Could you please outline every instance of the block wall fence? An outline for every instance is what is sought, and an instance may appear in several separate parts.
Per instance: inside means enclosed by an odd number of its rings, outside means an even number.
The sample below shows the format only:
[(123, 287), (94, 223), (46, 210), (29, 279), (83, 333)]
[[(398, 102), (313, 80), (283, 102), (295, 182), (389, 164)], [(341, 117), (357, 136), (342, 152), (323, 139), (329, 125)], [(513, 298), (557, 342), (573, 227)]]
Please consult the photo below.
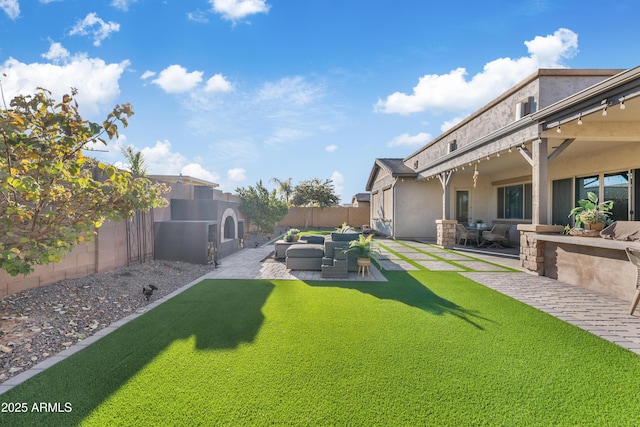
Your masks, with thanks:
[(276, 223), (276, 226), (283, 227), (305, 228), (335, 228), (341, 226), (344, 222), (353, 227), (360, 227), (365, 224), (370, 225), (370, 211), (368, 206), (363, 207), (328, 207), (324, 208), (314, 207), (290, 207), (286, 216), (280, 221)]

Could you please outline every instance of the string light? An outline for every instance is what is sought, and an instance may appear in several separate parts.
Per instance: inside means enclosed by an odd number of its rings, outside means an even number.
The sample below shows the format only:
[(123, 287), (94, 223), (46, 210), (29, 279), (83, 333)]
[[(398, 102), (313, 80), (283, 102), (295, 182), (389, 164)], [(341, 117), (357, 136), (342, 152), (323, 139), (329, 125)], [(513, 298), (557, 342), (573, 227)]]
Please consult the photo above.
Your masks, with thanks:
[(607, 116), (607, 111), (608, 105), (605, 105), (605, 106), (602, 112), (602, 116)]
[(561, 133), (562, 131), (561, 130), (560, 123), (557, 128), (557, 133)]
[(509, 153), (512, 153), (512, 147), (510, 146), (508, 150)]
[(621, 97), (620, 100), (620, 109), (623, 110), (627, 107), (625, 105), (624, 102), (625, 98), (623, 97)]
[(500, 157), (501, 153), (500, 155), (500, 152), (497, 152), (496, 157)]
[(476, 164), (475, 169), (473, 174), (474, 188), (476, 187), (476, 183), (478, 178), (479, 172), (477, 169), (477, 165)]
[(578, 125), (582, 125), (582, 113), (580, 113), (579, 116), (577, 123)]

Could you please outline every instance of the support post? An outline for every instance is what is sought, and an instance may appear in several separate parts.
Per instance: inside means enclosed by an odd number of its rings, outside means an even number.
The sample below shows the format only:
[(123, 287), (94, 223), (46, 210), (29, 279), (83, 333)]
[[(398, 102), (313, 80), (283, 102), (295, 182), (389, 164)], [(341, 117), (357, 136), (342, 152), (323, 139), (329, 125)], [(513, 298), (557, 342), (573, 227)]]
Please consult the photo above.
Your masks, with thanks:
[(549, 199), (548, 180), (548, 142), (547, 138), (542, 138), (532, 143), (533, 156), (532, 179), (532, 224), (547, 224), (548, 220), (547, 216)]
[(443, 188), (443, 212), (442, 219), (449, 220), (451, 215), (450, 190), (450, 182), (454, 172), (453, 170), (449, 171), (441, 172), (438, 176)]

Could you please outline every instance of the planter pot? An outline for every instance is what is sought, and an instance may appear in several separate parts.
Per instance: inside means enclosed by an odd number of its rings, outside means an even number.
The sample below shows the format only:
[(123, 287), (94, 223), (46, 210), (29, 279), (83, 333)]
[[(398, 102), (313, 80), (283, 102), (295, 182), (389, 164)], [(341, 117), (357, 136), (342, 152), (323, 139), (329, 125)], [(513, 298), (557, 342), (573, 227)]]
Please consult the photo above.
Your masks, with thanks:
[(371, 259), (367, 257), (358, 257), (357, 260), (357, 265), (360, 266), (369, 266), (371, 262)]
[(293, 235), (292, 238), (292, 242), (297, 242), (299, 239), (299, 235)]
[(600, 231), (604, 228), (603, 227), (604, 224), (600, 222), (601, 223), (587, 224), (583, 224), (585, 230)]

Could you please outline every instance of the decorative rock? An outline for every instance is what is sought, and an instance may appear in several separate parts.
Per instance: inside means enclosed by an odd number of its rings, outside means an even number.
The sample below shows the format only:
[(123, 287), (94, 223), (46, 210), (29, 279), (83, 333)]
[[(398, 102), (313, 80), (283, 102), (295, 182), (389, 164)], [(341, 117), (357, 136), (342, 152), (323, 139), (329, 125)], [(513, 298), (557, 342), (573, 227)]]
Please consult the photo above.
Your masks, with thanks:
[[(0, 383), (69, 347), (79, 339), (85, 339), (100, 330), (149, 304), (142, 296), (139, 287), (153, 284), (159, 288), (154, 293), (154, 299), (163, 297), (213, 270), (214, 266), (165, 261), (152, 261), (148, 263), (118, 268), (84, 278), (63, 280), (53, 284), (20, 292), (0, 299), (0, 317), (2, 321), (0, 336)], [(135, 281), (127, 279), (133, 276)], [(13, 348), (8, 342), (13, 342)]]

